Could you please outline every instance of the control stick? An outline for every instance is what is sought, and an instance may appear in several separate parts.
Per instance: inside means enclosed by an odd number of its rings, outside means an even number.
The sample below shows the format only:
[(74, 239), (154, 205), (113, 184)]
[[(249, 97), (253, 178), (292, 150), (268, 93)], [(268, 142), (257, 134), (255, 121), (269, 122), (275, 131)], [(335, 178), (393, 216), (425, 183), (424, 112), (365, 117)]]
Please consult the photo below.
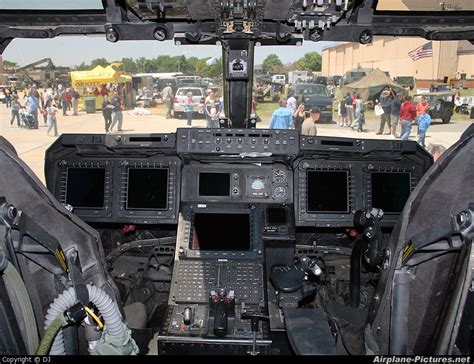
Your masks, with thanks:
[(215, 336), (220, 337), (225, 337), (227, 333), (228, 315), (234, 311), (234, 302), (235, 296), (234, 291), (230, 290), (227, 294), (224, 289), (220, 289), (216, 294), (216, 291), (210, 291), (210, 299), (211, 313), (213, 313), (214, 319), (214, 326), (213, 331)]
[(264, 320), (269, 320), (268, 316), (258, 312), (252, 312), (250, 311), (242, 313), (241, 318), (243, 320), (250, 320), (251, 322), (251, 329), (253, 337), (252, 351), (247, 353), (253, 356), (255, 356), (259, 354), (259, 353), (256, 349), (257, 334), (258, 330), (258, 325), (259, 321)]

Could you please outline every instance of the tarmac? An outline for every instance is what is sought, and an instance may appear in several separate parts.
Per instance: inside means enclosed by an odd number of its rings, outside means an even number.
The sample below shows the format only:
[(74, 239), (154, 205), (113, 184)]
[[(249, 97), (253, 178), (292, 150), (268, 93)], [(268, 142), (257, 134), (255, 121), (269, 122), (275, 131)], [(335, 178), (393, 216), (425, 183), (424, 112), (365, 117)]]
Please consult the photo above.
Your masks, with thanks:
[[(44, 183), (44, 159), (46, 150), (56, 139), (52, 134), (46, 135), (47, 128), (43, 123), (41, 115), (39, 129), (30, 129), (18, 128), (15, 120), (11, 128), (9, 124), (11, 117), (10, 109), (7, 109), (5, 104), (0, 104), (0, 135), (12, 143), (21, 159), (29, 166)], [(164, 108), (151, 108), (152, 115), (129, 115), (128, 111), (124, 111), (124, 120), (121, 133), (131, 134), (136, 133), (166, 133), (175, 132), (178, 127), (187, 127), (185, 119), (166, 119)], [(80, 111), (78, 116), (74, 116), (70, 110), (68, 116), (58, 115), (58, 134), (73, 133), (93, 133), (105, 134), (103, 117), (101, 112), (91, 113)], [(473, 121), (456, 120), (455, 115), (449, 124), (433, 121), (427, 133), (426, 145), (433, 143), (442, 145), (448, 148), (457, 141), (462, 133)], [(339, 127), (336, 123), (326, 124), (317, 124), (319, 136), (332, 136), (365, 139), (394, 139), (389, 135), (375, 135), (379, 125), (379, 120), (366, 120), (366, 132), (359, 133), (346, 127)], [(192, 127), (206, 127), (206, 119), (197, 119), (192, 122)], [(256, 126), (261, 129), (268, 127), (270, 120), (264, 120)], [(416, 140), (417, 127), (413, 127), (410, 139)]]

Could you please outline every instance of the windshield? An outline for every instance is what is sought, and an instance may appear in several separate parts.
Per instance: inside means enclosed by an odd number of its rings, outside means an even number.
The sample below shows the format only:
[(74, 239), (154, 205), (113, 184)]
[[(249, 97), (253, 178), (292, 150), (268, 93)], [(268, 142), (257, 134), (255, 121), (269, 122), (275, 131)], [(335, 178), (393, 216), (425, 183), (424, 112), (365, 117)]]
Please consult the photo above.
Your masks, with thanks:
[(302, 94), (306, 96), (311, 96), (315, 95), (320, 96), (328, 96), (327, 89), (325, 86), (321, 85), (303, 85), (301, 86), (297, 86), (296, 89), (296, 94)]
[[(4, 78), (0, 83), (14, 88), (19, 97), (19, 103), (24, 107), (33, 85), (39, 92), (39, 111), (49, 97), (60, 110), (57, 116), (59, 133), (104, 133), (102, 103), (104, 95), (111, 101), (116, 91), (121, 100), (123, 116), (123, 133), (170, 133), (187, 126), (186, 111), (180, 101), (190, 92), (201, 98), (199, 102), (206, 107), (194, 107), (190, 126), (204, 128), (214, 125), (210, 121), (210, 100), (219, 101), (218, 117), (229, 117), (230, 102), (239, 103), (239, 95), (232, 101), (227, 98), (226, 83), (229, 75), (224, 72), (221, 47), (217, 45), (176, 46), (172, 41), (133, 41), (110, 43), (101, 37), (60, 37), (46, 40), (14, 39), (3, 54)], [(251, 75), (253, 97), (250, 105), (239, 104), (239, 109), (247, 108), (256, 120), (255, 127), (259, 129), (274, 127), (274, 113), (283, 105), (294, 114), (300, 104), (305, 111), (298, 118), (292, 116), (288, 122), (289, 127), (302, 131), (303, 120), (311, 117), (310, 110), (320, 110), (316, 123), (317, 135), (347, 138), (400, 139), (403, 133), (399, 107), (395, 105), (392, 114), (391, 103), (399, 93), (402, 104), (405, 97), (440, 90), (440, 83), (468, 99), (474, 96), (474, 45), (467, 41), (457, 41), (446, 43), (418, 38), (375, 37), (371, 44), (324, 42), (317, 43), (305, 42), (301, 47), (287, 46), (255, 47), (254, 71)], [(44, 179), (43, 166), (39, 156), (55, 138), (35, 134), (39, 131), (9, 128), (10, 110), (1, 104), (2, 110), (2, 134), (11, 140), (40, 177)], [(440, 144), (447, 147), (453, 144), (470, 124), (470, 110), (468, 102), (456, 107), (453, 102), (444, 115), (432, 115), (433, 120), (427, 135), (426, 144)], [(384, 114), (376, 107), (381, 101), (384, 90), (389, 91), (389, 99), (384, 104)], [(412, 127), (408, 140), (418, 141), (416, 127)], [(286, 103), (292, 94), (297, 103)], [(415, 57), (416, 49), (427, 49)], [(176, 96), (181, 97), (178, 103), (173, 102)], [(108, 133), (120, 132), (114, 129)]]

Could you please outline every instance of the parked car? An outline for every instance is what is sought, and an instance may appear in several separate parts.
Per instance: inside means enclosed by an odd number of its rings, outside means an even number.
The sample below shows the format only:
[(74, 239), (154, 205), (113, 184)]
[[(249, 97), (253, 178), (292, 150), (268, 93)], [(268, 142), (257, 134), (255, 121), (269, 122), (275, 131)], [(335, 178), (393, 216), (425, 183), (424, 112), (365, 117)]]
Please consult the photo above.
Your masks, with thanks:
[(417, 94), (414, 96), (415, 102), (420, 100), (423, 95), (426, 99), (430, 107), (429, 112), (431, 119), (441, 119), (443, 123), (449, 123), (453, 114), (455, 104), (454, 99), (457, 92), (451, 91), (445, 92), (434, 92)]
[(272, 76), (272, 81), (273, 83), (282, 84), (284, 85), (286, 82), (286, 77), (285, 75), (277, 74)]
[(256, 78), (257, 81), (263, 83), (271, 83), (272, 81), (272, 77), (264, 74), (265, 75), (257, 75)]
[(296, 84), (289, 87), (288, 92), (288, 97), (293, 96), (297, 99), (298, 104), (303, 102), (305, 106), (305, 110), (309, 111), (312, 107), (316, 106), (320, 108), (321, 112), (320, 121), (332, 122), (332, 114), (333, 98), (328, 94), (327, 89), (325, 85), (317, 84)]
[(192, 98), (194, 103), (194, 110), (195, 114), (204, 108), (205, 98), (205, 88), (195, 87), (182, 87), (177, 90), (174, 100), (174, 106), (173, 104), (174, 114), (175, 118), (181, 118), (185, 116), (184, 109), (184, 103), (189, 91), (193, 94)]
[(328, 82), (326, 81), (328, 81), (327, 77), (323, 76), (318, 76), (314, 77), (313, 81), (315, 84), (319, 84), (324, 85), (326, 86)]

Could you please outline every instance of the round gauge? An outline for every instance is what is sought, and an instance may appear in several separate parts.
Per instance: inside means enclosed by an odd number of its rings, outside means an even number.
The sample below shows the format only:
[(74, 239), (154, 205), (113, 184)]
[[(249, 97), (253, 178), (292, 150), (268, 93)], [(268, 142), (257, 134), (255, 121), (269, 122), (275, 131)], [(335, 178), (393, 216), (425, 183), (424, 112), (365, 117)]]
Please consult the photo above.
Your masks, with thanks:
[(287, 196), (287, 191), (286, 187), (280, 186), (276, 187), (275, 186), (273, 193), (274, 198), (279, 199), (285, 199)]
[(279, 170), (274, 170), (273, 175), (274, 182), (278, 183), (282, 183), (286, 182), (286, 177), (287, 179), (286, 173), (284, 170), (278, 169)]
[(256, 178), (251, 181), (251, 190), (255, 190), (253, 191), (260, 190), (264, 190), (265, 188), (265, 184), (263, 180), (259, 178)]

